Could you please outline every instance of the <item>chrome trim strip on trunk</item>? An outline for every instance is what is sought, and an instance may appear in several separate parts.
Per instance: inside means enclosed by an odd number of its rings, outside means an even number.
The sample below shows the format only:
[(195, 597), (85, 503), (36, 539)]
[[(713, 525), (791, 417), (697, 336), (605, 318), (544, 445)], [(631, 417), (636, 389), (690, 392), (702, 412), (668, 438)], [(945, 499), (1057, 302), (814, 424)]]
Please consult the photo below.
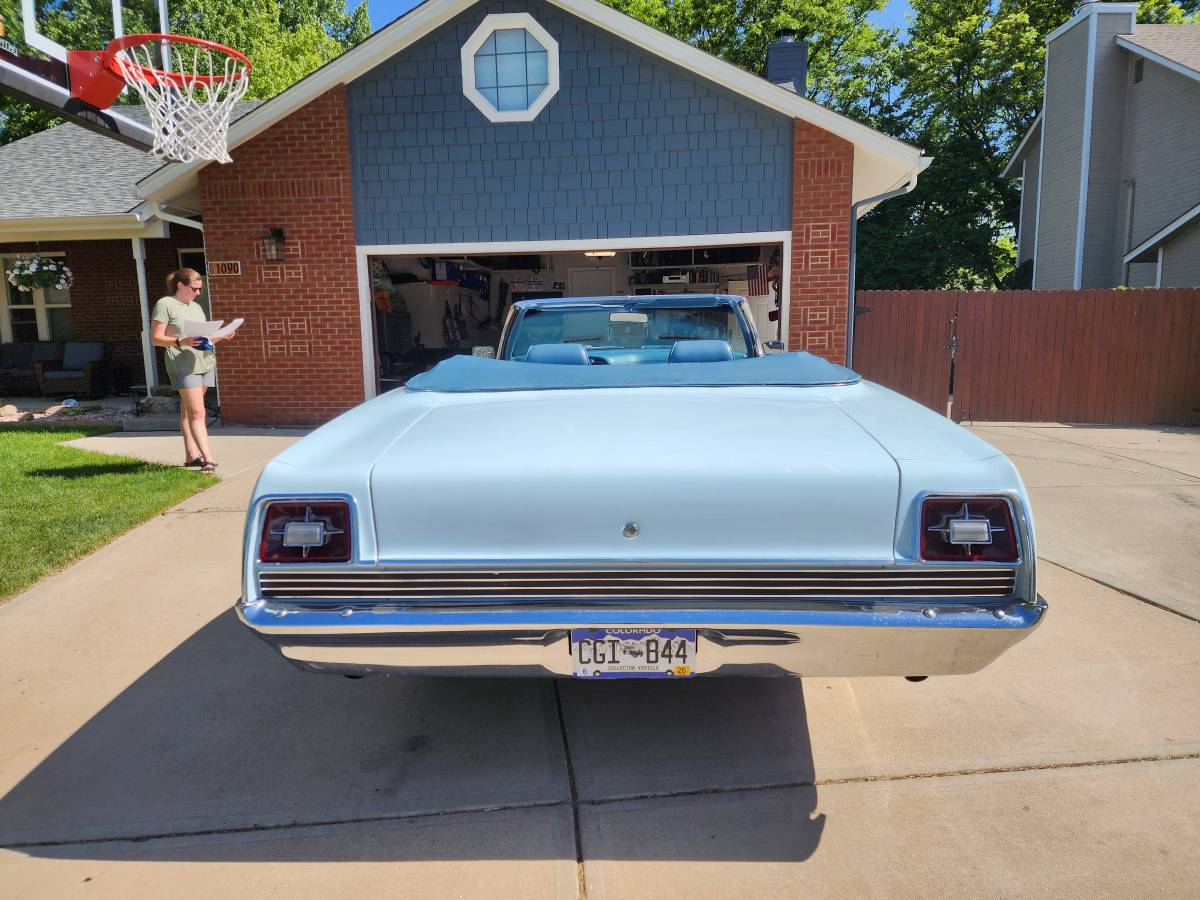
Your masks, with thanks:
[(258, 573), (259, 596), (265, 600), (360, 600), (383, 601), (570, 599), (642, 598), (647, 599), (763, 599), (929, 597), (1011, 597), (1016, 589), (1016, 568), (995, 566), (886, 569), (678, 569), (674, 568), (498, 569), (319, 569), (303, 566), (261, 568)]

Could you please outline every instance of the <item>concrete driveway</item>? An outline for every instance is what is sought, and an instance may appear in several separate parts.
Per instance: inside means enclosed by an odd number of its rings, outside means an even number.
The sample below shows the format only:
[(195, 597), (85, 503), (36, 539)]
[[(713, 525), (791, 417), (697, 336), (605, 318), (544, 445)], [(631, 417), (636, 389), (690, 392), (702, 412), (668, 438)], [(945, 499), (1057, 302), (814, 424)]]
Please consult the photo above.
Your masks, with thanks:
[[(1079, 432), (985, 426), (980, 433), (1012, 452), (1034, 494), (1042, 550), (1064, 565), (1042, 564), (1039, 587), (1052, 606), (1044, 628), (979, 675), (911, 684), (900, 679), (720, 680), (671, 684), (432, 679), (349, 680), (300, 674), (239, 627), (233, 616), (242, 515), (257, 470), (254, 434), (240, 436), (247, 467), (0, 608), (0, 883), (6, 896), (307, 896), (494, 897), (1195, 896), (1200, 879), (1200, 623), (1098, 583), (1104, 580), (1188, 614), (1188, 596), (1172, 601), (1181, 559), (1168, 553), (1174, 535), (1200, 524), (1172, 494), (1195, 497), (1200, 434), (1172, 434), (1171, 450), (1127, 446), (1162, 437), (1153, 431), (1105, 431), (1080, 448)], [(1150, 508), (1138, 522), (1159, 531), (1165, 555), (1148, 564), (1118, 526), (1107, 527), (1110, 477)]]

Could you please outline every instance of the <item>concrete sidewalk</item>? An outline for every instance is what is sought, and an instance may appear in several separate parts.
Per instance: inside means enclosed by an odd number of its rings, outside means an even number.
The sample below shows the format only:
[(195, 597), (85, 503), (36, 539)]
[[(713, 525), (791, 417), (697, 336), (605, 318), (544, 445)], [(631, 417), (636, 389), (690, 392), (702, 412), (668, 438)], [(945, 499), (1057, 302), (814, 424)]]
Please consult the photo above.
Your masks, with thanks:
[[(238, 595), (242, 519), (259, 465), (289, 435), (230, 435), (221, 452), (247, 466), (0, 607), (0, 883), (11, 896), (298, 896), (661, 898), (665, 892), (694, 897), (1193, 896), (1200, 879), (1200, 626), (1048, 563), (1038, 573), (1052, 612), (1039, 632), (980, 674), (913, 685), (899, 679), (701, 680), (676, 684), (414, 678), (355, 681), (300, 673), (237, 624), (229, 609)], [(126, 453), (176, 452), (179, 438), (111, 437), (97, 439)], [(1039, 510), (1043, 541), (1056, 529)], [(1090, 486), (1096, 478), (1089, 463), (1079, 479)]]
[(1039, 557), (1200, 621), (1200, 429), (1008, 424), (971, 425), (971, 430), (1007, 454), (1017, 466), (1030, 493), (1037, 530)]
[[(310, 429), (289, 429), (255, 428), (239, 426), (220, 426), (209, 429), (210, 448), (218, 464), (217, 474), (225, 480), (261, 466), (307, 433)], [(65, 442), (69, 446), (108, 454), (128, 456), (177, 466), (184, 460), (183, 438), (176, 432), (117, 432)]]

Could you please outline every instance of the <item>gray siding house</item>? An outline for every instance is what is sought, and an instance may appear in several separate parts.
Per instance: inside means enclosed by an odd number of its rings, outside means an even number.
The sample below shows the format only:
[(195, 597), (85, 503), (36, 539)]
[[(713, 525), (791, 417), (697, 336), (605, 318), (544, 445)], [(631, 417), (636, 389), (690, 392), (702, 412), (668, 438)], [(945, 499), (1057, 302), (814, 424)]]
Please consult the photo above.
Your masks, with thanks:
[(1135, 3), (1092, 3), (1082, 6), (1072, 19), (1048, 36), (1043, 107), (1005, 169), (1004, 176), (1023, 179), (1018, 230), (1018, 264), (1032, 260), (1034, 289), (1200, 286), (1200, 101), (1200, 25), (1137, 25)]

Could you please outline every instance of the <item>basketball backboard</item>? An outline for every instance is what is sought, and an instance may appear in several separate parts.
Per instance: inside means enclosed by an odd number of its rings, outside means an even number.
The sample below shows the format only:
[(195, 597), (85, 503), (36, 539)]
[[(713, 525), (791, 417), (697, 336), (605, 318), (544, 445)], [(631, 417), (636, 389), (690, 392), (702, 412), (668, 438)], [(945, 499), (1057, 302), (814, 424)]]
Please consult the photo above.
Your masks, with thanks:
[[(65, 47), (43, 32), (49, 3), (44, 0), (0, 0), (0, 91), (55, 113), (84, 127), (97, 131), (141, 149), (149, 149), (154, 140), (149, 126), (121, 112), (120, 105), (101, 110), (84, 102), (77, 95), (81, 85), (72, 86), (67, 62), (69, 50), (102, 50), (110, 38), (124, 35), (122, 0), (90, 0), (90, 5), (98, 9), (111, 7), (112, 30), (97, 47)], [(166, 31), (166, 0), (158, 0), (157, 8), (162, 30)]]

